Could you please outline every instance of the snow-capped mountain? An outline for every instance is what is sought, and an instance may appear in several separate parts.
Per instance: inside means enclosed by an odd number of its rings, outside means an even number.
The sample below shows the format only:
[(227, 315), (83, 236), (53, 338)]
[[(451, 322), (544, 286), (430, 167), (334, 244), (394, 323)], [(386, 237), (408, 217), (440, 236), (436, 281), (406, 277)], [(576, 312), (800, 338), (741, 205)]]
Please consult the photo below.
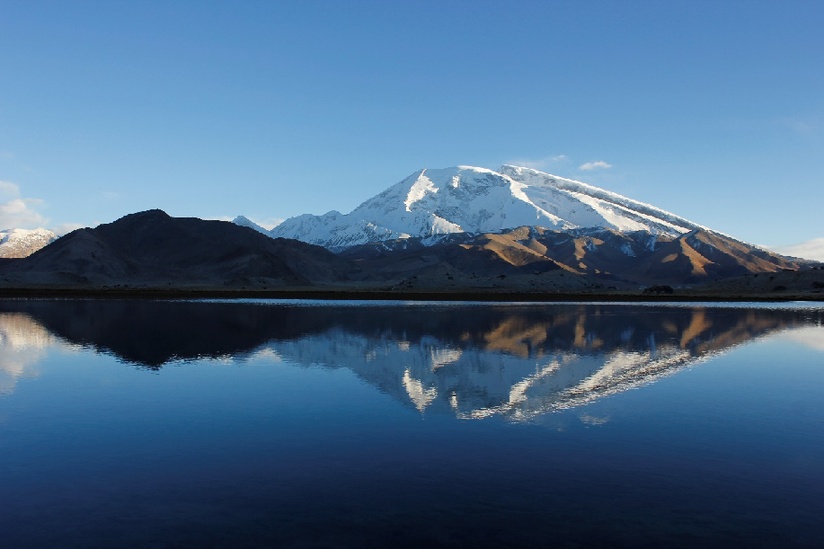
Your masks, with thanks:
[(241, 215), (236, 217), (232, 222), (237, 225), (247, 227), (259, 232), (268, 236), (271, 235), (269, 231), (263, 227), (255, 223), (246, 217)]
[(366, 201), (348, 214), (332, 211), (321, 216), (306, 214), (288, 219), (269, 232), (271, 236), (292, 238), (338, 250), (359, 244), (415, 237), (425, 238), (429, 243), (437, 241), (444, 235), (456, 233), (490, 233), (522, 226), (538, 226), (558, 230), (595, 227), (626, 231), (644, 231), (675, 236), (703, 227), (666, 211), (590, 185), (527, 168), (505, 165), (497, 171), (468, 166), (439, 169), (425, 169), (415, 173), (376, 196)]
[(30, 255), (57, 239), (57, 235), (52, 231), (42, 228), (35, 229), (11, 229), (0, 231), (0, 258), (22, 258)]

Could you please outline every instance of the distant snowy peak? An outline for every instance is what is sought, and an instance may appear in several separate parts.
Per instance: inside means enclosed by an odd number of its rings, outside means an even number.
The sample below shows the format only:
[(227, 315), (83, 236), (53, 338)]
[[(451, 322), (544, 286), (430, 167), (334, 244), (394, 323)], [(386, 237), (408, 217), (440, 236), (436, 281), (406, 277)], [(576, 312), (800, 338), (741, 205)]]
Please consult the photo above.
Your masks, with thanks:
[(11, 229), (0, 231), (0, 258), (21, 258), (29, 256), (57, 239), (56, 233), (43, 228), (35, 229)]
[(422, 169), (363, 203), (348, 214), (333, 211), (320, 216), (307, 214), (288, 219), (268, 233), (272, 236), (293, 238), (335, 250), (361, 244), (414, 237), (424, 238), (424, 242), (435, 242), (445, 235), (457, 233), (491, 233), (522, 226), (539, 226), (556, 230), (569, 230), (587, 227), (595, 227), (626, 231), (644, 231), (675, 236), (703, 227), (665, 211), (593, 186), (527, 168), (505, 165), (499, 171), (469, 166), (461, 166), (443, 169)]
[(235, 218), (232, 222), (237, 225), (247, 227), (252, 229), (265, 235), (270, 236), (269, 231), (263, 227), (255, 223), (246, 217), (241, 215)]

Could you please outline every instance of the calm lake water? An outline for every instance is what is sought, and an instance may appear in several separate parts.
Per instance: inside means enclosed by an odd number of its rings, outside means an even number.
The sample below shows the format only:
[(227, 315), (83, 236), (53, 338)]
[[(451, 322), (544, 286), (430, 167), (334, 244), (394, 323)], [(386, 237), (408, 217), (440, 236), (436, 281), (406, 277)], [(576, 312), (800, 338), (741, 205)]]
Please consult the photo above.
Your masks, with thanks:
[(473, 304), (255, 301), (186, 301), (0, 300), (0, 545), (12, 547), (822, 547), (824, 539), (824, 305)]

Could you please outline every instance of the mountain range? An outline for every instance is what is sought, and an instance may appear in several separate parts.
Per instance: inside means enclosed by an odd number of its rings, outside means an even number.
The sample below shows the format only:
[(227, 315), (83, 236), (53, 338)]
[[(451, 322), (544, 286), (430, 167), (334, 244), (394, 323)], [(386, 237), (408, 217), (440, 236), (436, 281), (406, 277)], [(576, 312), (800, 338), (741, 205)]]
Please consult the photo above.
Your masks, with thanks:
[(804, 267), (804, 262), (780, 256), (706, 230), (695, 230), (676, 236), (639, 231), (624, 233), (611, 229), (596, 228), (554, 231), (538, 227), (521, 227), (496, 233), (454, 235), (425, 247), (418, 238), (395, 246), (362, 245), (344, 250), (338, 255), (368, 267), (372, 273), (382, 273), (391, 279), (404, 278), (406, 286), (439, 287), (490, 287), (513, 286), (538, 290), (561, 290), (565, 288), (628, 288), (643, 284), (702, 284), (721, 279), (756, 273), (773, 273), (785, 270), (795, 271)]
[(824, 287), (824, 272), (813, 262), (785, 257), (745, 243), (655, 207), (582, 183), (526, 168), (503, 166), (499, 171), (464, 166), (439, 170), (421, 170), (366, 201), (348, 214), (304, 215), (289, 219), (269, 232), (241, 215), (233, 223), (192, 218), (174, 218), (159, 210), (135, 213), (96, 228), (76, 230), (23, 259), (0, 259), (0, 288), (127, 287), (132, 288), (225, 289), (327, 288), (370, 291), (458, 291), (550, 293), (592, 293), (659, 288), (721, 287), (725, 291), (819, 293)]

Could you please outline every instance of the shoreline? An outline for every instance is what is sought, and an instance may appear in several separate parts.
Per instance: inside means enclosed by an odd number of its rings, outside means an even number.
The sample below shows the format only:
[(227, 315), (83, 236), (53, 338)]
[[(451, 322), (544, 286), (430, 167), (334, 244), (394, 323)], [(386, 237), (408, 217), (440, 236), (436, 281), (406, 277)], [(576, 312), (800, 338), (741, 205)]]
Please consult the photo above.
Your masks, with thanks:
[(182, 299), (287, 299), (339, 301), (348, 300), (379, 301), (399, 300), (403, 301), (506, 302), (664, 302), (759, 302), (824, 301), (824, 293), (798, 293), (794, 292), (746, 293), (702, 292), (698, 290), (675, 291), (671, 294), (644, 294), (640, 291), (634, 292), (625, 291), (590, 293), (560, 292), (533, 292), (502, 290), (455, 289), (445, 290), (391, 290), (369, 289), (326, 288), (232, 289), (212, 288), (0, 288), (0, 299), (140, 299), (153, 300)]

